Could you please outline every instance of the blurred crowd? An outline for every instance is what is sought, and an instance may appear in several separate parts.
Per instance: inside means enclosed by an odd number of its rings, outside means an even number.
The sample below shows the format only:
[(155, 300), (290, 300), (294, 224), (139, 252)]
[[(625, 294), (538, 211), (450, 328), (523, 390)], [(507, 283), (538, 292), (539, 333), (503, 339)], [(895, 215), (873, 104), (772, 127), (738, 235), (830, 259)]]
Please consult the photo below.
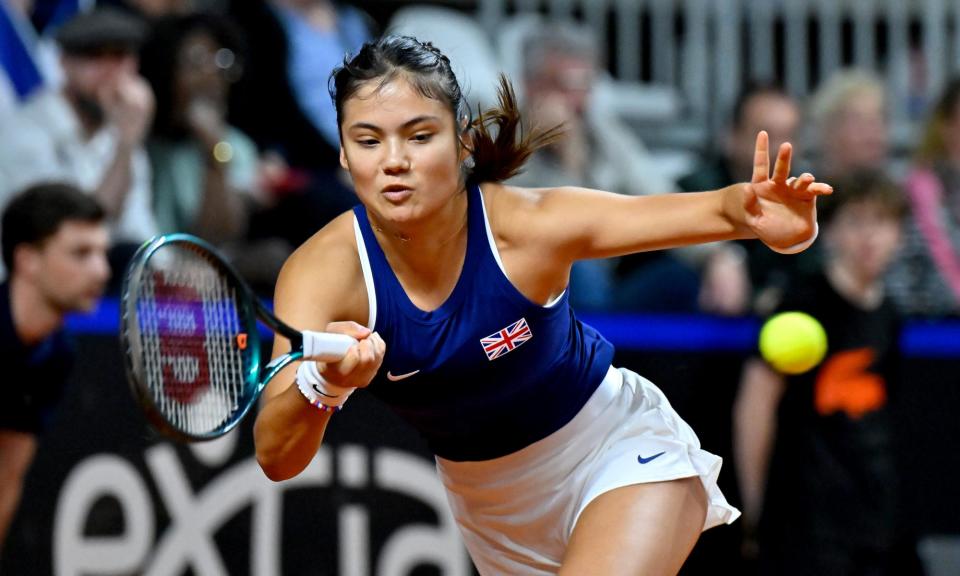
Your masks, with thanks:
[(272, 283), (286, 255), (325, 223), (354, 203), (350, 186), (338, 165), (338, 139), (334, 109), (327, 91), (328, 72), (373, 35), (377, 25), (357, 9), (328, 2), (293, 0), (238, 2), (230, 9), (178, 1), (101, 2), (95, 9), (44, 20), (52, 3), (3, 1), (4, 45), (5, 98), (0, 98), (0, 202), (4, 203), (31, 184), (48, 181), (68, 182), (89, 192), (105, 207), (111, 225), (114, 289), (131, 254), (138, 244), (157, 233), (189, 232), (218, 245), (258, 290), (271, 295)]
[[(327, 221), (354, 203), (349, 182), (340, 168), (335, 113), (328, 94), (328, 73), (360, 44), (390, 27), (415, 34), (431, 28), (443, 45), (443, 26), (416, 22), (417, 15), (378, 23), (354, 5), (326, 0), (256, 0), (248, 2), (189, 0), (102, 0), (94, 11), (77, 11), (77, 4), (55, 0), (3, 0), (4, 74), (0, 75), (0, 204), (37, 181), (63, 181), (87, 190), (103, 204), (112, 225), (111, 261), (119, 272), (134, 246), (156, 233), (191, 232), (219, 245), (257, 289), (267, 295), (286, 255)], [(908, 170), (891, 173), (890, 116), (883, 81), (864, 70), (844, 70), (825, 80), (808, 101), (797, 101), (775, 84), (747, 84), (719, 132), (703, 143), (702, 160), (683, 175), (664, 169), (644, 144), (642, 131), (633, 130), (595, 101), (599, 85), (610, 82), (597, 40), (585, 27), (524, 22), (504, 36), (491, 66), (509, 73), (524, 101), (529, 123), (566, 126), (566, 138), (534, 157), (516, 184), (540, 187), (564, 183), (639, 195), (712, 189), (750, 178), (756, 131), (768, 130), (774, 147), (788, 140), (799, 147), (802, 166), (829, 183), (861, 169), (890, 176), (910, 202), (902, 242), (886, 278), (898, 308), (911, 315), (956, 315), (960, 308), (960, 87), (952, 83), (932, 110)], [(772, 311), (784, 292), (823, 261), (820, 246), (799, 257), (782, 257), (750, 241), (636, 255), (616, 260), (579, 263), (572, 274), (571, 294), (577, 310), (697, 312), (733, 316)], [(478, 53), (464, 70), (463, 83), (478, 107), (492, 84)]]
[[(157, 233), (189, 232), (218, 245), (256, 289), (268, 297), (279, 269), (290, 252), (328, 221), (357, 202), (339, 162), (339, 133), (327, 85), (330, 71), (361, 44), (390, 27), (391, 22), (376, 22), (355, 5), (327, 0), (101, 0), (94, 9), (79, 11), (76, 3), (47, 0), (0, 0), (0, 206), (40, 182), (60, 182), (75, 186), (100, 201), (111, 233), (109, 256), (115, 291), (125, 263), (139, 244)], [(635, 131), (598, 102), (597, 91), (611, 80), (591, 31), (574, 23), (523, 23), (513, 26), (512, 42), (489, 51), (495, 67), (509, 72), (532, 125), (565, 125), (565, 138), (535, 155), (514, 183), (526, 186), (577, 185), (632, 195), (696, 192), (751, 179), (756, 132), (767, 130), (773, 149), (788, 141), (797, 146), (800, 168), (835, 186), (837, 199), (826, 200), (818, 243), (798, 256), (779, 255), (752, 241), (727, 242), (576, 264), (570, 280), (571, 301), (578, 311), (698, 312), (726, 316), (752, 316), (829, 301), (834, 307), (817, 312), (852, 319), (829, 336), (885, 355), (899, 316), (960, 316), (960, 78), (951, 82), (929, 110), (910, 157), (897, 169), (891, 146), (891, 115), (884, 82), (867, 70), (843, 70), (826, 79), (810, 98), (800, 102), (775, 83), (747, 84), (719, 131), (703, 143), (702, 157), (683, 175), (667, 170)], [(863, 420), (864, 411), (879, 414), (886, 404), (874, 389), (849, 404), (833, 405), (820, 380), (809, 397), (794, 398), (767, 367), (748, 363), (736, 407), (738, 454), (747, 532), (758, 526), (766, 474), (777, 461), (772, 432), (776, 411), (789, 401), (824, 419), (839, 411), (857, 425), (828, 432), (805, 421), (804, 440), (840, 437), (862, 459), (852, 463), (882, 479), (893, 474), (884, 458), (892, 432), (886, 420)], [(476, 106), (494, 88), (476, 53), (466, 55), (464, 84)], [(840, 524), (834, 532), (788, 533), (783, 539), (815, 546), (861, 526)], [(845, 515), (867, 525), (884, 525), (894, 494), (878, 488), (875, 516)], [(885, 554), (898, 543), (899, 532), (870, 533), (865, 554)], [(820, 487), (845, 481), (841, 474), (812, 480)], [(417, 31), (417, 22), (408, 19), (399, 31)], [(442, 36), (443, 26), (426, 27)], [(777, 450), (798, 450), (787, 443)]]

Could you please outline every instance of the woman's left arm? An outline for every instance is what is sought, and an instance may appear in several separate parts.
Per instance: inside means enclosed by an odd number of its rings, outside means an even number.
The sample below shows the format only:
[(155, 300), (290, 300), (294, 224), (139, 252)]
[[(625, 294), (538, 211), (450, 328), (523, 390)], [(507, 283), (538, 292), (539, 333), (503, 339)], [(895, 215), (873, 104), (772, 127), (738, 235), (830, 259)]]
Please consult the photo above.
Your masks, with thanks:
[(771, 176), (769, 166), (768, 135), (760, 131), (757, 140), (752, 182), (736, 184), (716, 191), (634, 197), (577, 188), (559, 188), (543, 190), (526, 215), (527, 233), (539, 235), (570, 261), (614, 256), (637, 252), (731, 239), (758, 238), (774, 250), (788, 251), (812, 239), (816, 231), (816, 196), (832, 193), (830, 185), (816, 182), (810, 173), (794, 178), (789, 177), (792, 149), (788, 143), (781, 146)]

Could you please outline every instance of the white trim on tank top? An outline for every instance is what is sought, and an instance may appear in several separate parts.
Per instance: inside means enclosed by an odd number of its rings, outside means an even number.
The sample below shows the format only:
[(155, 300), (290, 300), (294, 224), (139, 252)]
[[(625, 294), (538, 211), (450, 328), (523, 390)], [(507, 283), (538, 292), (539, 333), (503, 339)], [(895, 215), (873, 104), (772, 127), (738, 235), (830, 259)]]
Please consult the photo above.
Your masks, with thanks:
[[(499, 254), (489, 223), (484, 202), (482, 189), (479, 194), (486, 233), (489, 245), (494, 258), (505, 278), (513, 284), (506, 271)], [(566, 289), (552, 300), (543, 306), (545, 308), (553, 308), (560, 300), (566, 291)]]
[(373, 278), (368, 255), (363, 236), (356, 214), (354, 214), (354, 228), (360, 262), (368, 296), (368, 322), (367, 326), (370, 330), (374, 329), (377, 311), (377, 302)]
[[(377, 309), (377, 303), (373, 277), (363, 235), (357, 218), (354, 213), (354, 228), (360, 261), (368, 296), (368, 328), (373, 330), (375, 325)], [(482, 191), (479, 194), (487, 239), (493, 256), (505, 278), (510, 281), (499, 254), (487, 217)], [(560, 300), (566, 291), (566, 289), (555, 298), (546, 304), (544, 308), (554, 307)]]

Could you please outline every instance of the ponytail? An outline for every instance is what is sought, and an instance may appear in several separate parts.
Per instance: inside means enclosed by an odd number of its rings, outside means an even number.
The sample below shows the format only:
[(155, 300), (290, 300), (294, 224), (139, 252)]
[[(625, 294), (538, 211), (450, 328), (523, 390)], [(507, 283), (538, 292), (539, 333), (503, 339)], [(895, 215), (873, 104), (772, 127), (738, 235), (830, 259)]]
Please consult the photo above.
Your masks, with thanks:
[(538, 150), (555, 142), (561, 138), (564, 132), (563, 124), (548, 128), (536, 127), (526, 132), (521, 120), (521, 114), (513, 88), (509, 80), (501, 73), (498, 94), (498, 106), (480, 112), (478, 116), (471, 124), (473, 135), (471, 146), (474, 164), (470, 179), (475, 182), (502, 182), (519, 174), (530, 156)]

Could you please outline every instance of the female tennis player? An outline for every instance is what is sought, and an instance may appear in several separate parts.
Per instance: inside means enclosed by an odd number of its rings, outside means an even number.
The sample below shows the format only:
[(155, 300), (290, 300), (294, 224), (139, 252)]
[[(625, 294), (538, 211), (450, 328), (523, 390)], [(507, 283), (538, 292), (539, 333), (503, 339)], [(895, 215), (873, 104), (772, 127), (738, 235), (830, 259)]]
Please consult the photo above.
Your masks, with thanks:
[[(753, 181), (703, 193), (635, 197), (575, 188), (522, 189), (503, 184), (535, 149), (559, 137), (556, 130), (521, 132), (514, 94), (505, 80), (500, 87), (500, 107), (472, 121), (448, 59), (433, 47), (410, 37), (386, 37), (368, 44), (333, 73), (331, 90), (339, 117), (342, 165), (351, 175), (361, 204), (324, 227), (289, 258), (277, 283), (274, 306), (280, 318), (296, 319), (299, 328), (346, 333), (360, 340), (340, 363), (304, 362), (270, 382), (255, 428), (257, 458), (268, 477), (279, 481), (299, 474), (316, 453), (330, 418), (356, 388), (366, 388), (413, 425), (428, 441), (469, 552), (481, 574), (674, 574), (679, 569), (703, 530), (738, 517), (715, 485), (722, 460), (702, 449), (696, 436), (654, 385), (631, 371), (611, 367), (614, 347), (592, 328), (579, 322), (568, 305), (566, 288), (573, 261), (718, 240), (758, 238), (775, 250), (791, 252), (806, 248), (816, 235), (815, 197), (832, 190), (808, 174), (788, 179), (791, 146), (782, 146), (770, 177), (766, 133), (758, 135)], [(278, 337), (274, 354), (287, 352), (289, 343)]]

